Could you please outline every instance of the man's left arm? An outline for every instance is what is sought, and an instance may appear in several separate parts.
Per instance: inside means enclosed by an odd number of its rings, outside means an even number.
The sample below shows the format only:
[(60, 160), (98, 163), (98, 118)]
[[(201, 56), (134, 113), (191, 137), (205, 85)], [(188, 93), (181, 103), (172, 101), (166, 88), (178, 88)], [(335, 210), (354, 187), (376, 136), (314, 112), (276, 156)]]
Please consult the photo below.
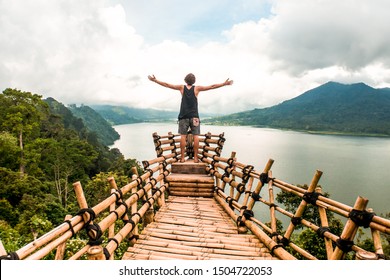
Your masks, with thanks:
[(219, 88), (224, 86), (231, 85), (233, 84), (233, 80), (231, 80), (228, 78), (225, 82), (217, 84), (213, 84), (208, 86), (197, 86), (196, 88), (198, 92), (203, 91), (205, 91)]

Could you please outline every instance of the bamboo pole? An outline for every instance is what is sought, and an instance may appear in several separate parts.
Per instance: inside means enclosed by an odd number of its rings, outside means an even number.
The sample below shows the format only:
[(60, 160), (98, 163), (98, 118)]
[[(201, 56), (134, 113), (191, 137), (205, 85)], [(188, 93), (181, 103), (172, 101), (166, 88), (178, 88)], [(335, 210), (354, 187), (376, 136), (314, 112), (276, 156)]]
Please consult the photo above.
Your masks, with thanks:
[[(351, 219), (348, 219), (346, 223), (343, 231), (340, 237), (341, 240), (352, 241), (353, 241), (354, 238), (357, 231), (358, 227)], [(353, 209), (360, 211), (365, 209), (368, 203), (368, 199), (359, 196), (356, 201), (354, 205)], [(331, 260), (337, 260), (342, 258), (344, 254), (344, 252), (338, 247), (336, 247), (332, 255)]]
[[(109, 226), (108, 233), (108, 238), (113, 238), (113, 237), (115, 234), (115, 223), (113, 223)], [(115, 211), (115, 205), (113, 202), (110, 206), (110, 212)], [(115, 192), (117, 191), (115, 189), (111, 189), (111, 194)], [(114, 259), (114, 255), (111, 255), (110, 258), (110, 260), (113, 260)], [(116, 184), (114, 180), (115, 186)]]
[[(296, 258), (294, 257), (283, 248), (281, 247), (277, 247), (278, 244), (274, 241), (266, 234), (257, 227), (251, 221), (247, 220), (246, 219), (245, 224), (253, 234), (255, 234), (260, 240), (262, 242), (266, 245), (268, 249), (272, 250), (273, 248), (273, 253), (279, 258), (285, 260), (295, 260)], [(232, 219), (236, 220), (237, 216), (230, 208), (226, 206), (226, 205), (220, 197), (217, 196), (215, 197), (218, 202), (225, 210), (231, 217)]]
[[(263, 170), (263, 174), (269, 174), (267, 173), (271, 170), (272, 164), (273, 166), (274, 160), (273, 159), (269, 159), (266, 165)], [(260, 180), (257, 185), (254, 191), (253, 192), (254, 195), (259, 195), (261, 190), (263, 186), (263, 182)], [(248, 204), (248, 209), (251, 210), (252, 210), (256, 201), (252, 195), (251, 199)]]
[[(139, 223), (140, 219), (144, 216), (146, 212), (149, 208), (149, 205), (150, 204), (146, 203), (138, 210), (137, 215), (132, 215), (131, 219), (133, 223), (126, 223), (124, 227), (114, 236), (114, 239), (119, 243), (123, 242), (122, 241), (134, 228), (133, 224), (136, 225)], [(117, 247), (117, 246), (116, 242), (112, 241), (111, 241), (107, 244), (106, 248), (108, 252), (110, 255), (114, 252)], [(159, 195), (158, 191), (152, 197), (151, 199), (155, 201)], [(163, 186), (161, 191), (165, 191), (166, 186)]]
[[(322, 172), (318, 170), (317, 170), (315, 174), (307, 191), (309, 193), (314, 192), (315, 189), (318, 183), (321, 176), (322, 176)], [(304, 200), (302, 200), (295, 213), (294, 218), (301, 218), (306, 208), (307, 204), (308, 203)], [(285, 238), (289, 240), (293, 231), (295, 228), (295, 226), (293, 222), (290, 222), (290, 223), (284, 235)]]
[(105, 257), (103, 253), (103, 249), (102, 246), (98, 245), (95, 245), (90, 247), (87, 252), (88, 254), (88, 259), (91, 260), (105, 260)]
[[(73, 185), (76, 196), (76, 199), (79, 205), (80, 209), (84, 209), (88, 208), (88, 205), (80, 182), (79, 181), (73, 184)], [(87, 212), (86, 212), (82, 215), (85, 225), (89, 220), (89, 224), (93, 223), (92, 222), (91, 219), (91, 215)], [(92, 238), (96, 237), (96, 233), (95, 231), (91, 231), (87, 234)]]
[[(319, 215), (320, 215), (321, 226), (325, 228), (328, 228), (329, 225), (328, 222), (326, 211), (324, 208), (318, 206)], [(333, 250), (332, 241), (328, 238), (324, 236), (325, 247), (327, 255), (327, 259), (330, 259), (333, 253)], [(321, 187), (317, 187), (316, 190), (317, 193), (322, 194), (322, 190)]]
[[(245, 190), (245, 195), (242, 204), (241, 211), (240, 209), (241, 224), (244, 224), (246, 219), (245, 214), (246, 209), (247, 211), (247, 205), (251, 191), (253, 183), (254, 178), (250, 176), (249, 181)], [(238, 229), (239, 233), (243, 234), (247, 232), (247, 228), (245, 226), (239, 225), (238, 224)]]
[[(131, 206), (131, 214), (133, 214), (137, 213), (137, 203), (133, 203)], [(132, 169), (133, 176), (132, 177), (133, 181), (134, 180), (138, 177), (138, 172), (136, 168), (134, 166)], [(132, 236), (138, 236), (139, 232), (138, 231), (138, 226), (136, 226), (131, 232)], [(132, 189), (132, 194), (136, 193), (136, 188)], [(133, 238), (132, 237), (132, 242), (135, 242)]]
[[(292, 242), (289, 242), (289, 247), (291, 247), (291, 248), (302, 256), (303, 256), (307, 259), (312, 260), (318, 259), (305, 250), (301, 248)], [(254, 223), (258, 225), (270, 234), (273, 232), (271, 228), (270, 228), (266, 225), (260, 221), (252, 217), (251, 220)], [(280, 239), (281, 239), (284, 237), (281, 235), (276, 236)]]
[[(371, 228), (371, 232), (374, 245), (376, 255), (381, 259), (384, 259), (384, 252), (382, 246), (381, 238), (380, 235), (380, 231)], [(368, 208), (367, 211), (371, 213), (373, 213), (373, 209), (372, 208)]]
[[(270, 210), (271, 225), (272, 233), (276, 233), (277, 231), (277, 225), (275, 213), (274, 201), (273, 184), (273, 180), (270, 180), (268, 184), (269, 198), (270, 203), (271, 207), (269, 208)], [(278, 241), (278, 237), (274, 235), (273, 239), (276, 243)], [(269, 171), (268, 173), (270, 178), (272, 178), (272, 171)]]
[[(319, 231), (319, 226), (316, 225), (302, 218), (301, 223), (302, 225), (313, 230), (315, 232)], [(339, 238), (340, 237), (328, 231), (325, 231), (323, 236), (331, 240), (335, 243), (336, 243)], [(290, 218), (294, 217), (294, 214), (287, 211), (277, 206), (276, 205), (275, 210)], [(268, 232), (271, 233), (271, 229), (269, 228), (264, 224), (254, 218), (250, 218), (252, 219), (250, 220), (255, 222)], [(358, 252), (358, 251), (365, 252), (367, 252), (355, 245), (354, 244), (351, 248), (353, 251)], [(260, 200), (263, 204), (269, 205), (269, 202), (264, 200), (262, 197)]]
[[(149, 208), (145, 214), (143, 221), (143, 226), (145, 227), (149, 224), (153, 222), (154, 218), (154, 206), (152, 203)], [(145, 196), (146, 200), (152, 197), (152, 188), (151, 188), (146, 192)], [(150, 183), (150, 179), (148, 178), (146, 181), (147, 184)]]
[(148, 183), (141, 189), (137, 191), (137, 195), (130, 196), (124, 203), (125, 203), (127, 207), (123, 206), (125, 205), (120, 205), (116, 210), (117, 214), (112, 213), (110, 214), (101, 221), (99, 222), (99, 226), (103, 232), (104, 231), (110, 226), (108, 225), (110, 225), (116, 221), (116, 219), (117, 215), (120, 216), (124, 215), (126, 210), (132, 205), (137, 203), (139, 197), (141, 197), (147, 192), (161, 180), (164, 175), (159, 175), (156, 180), (151, 181)]
[[(42, 246), (50, 242), (62, 234), (69, 230), (69, 224), (65, 223), (63, 223), (37, 239), (29, 243), (23, 247), (16, 251), (16, 253), (19, 257), (20, 260), (24, 259), (29, 255)], [(75, 228), (80, 222), (83, 226), (83, 220), (81, 216), (74, 216), (70, 221), (71, 225), (76, 233), (83, 227), (76, 229)]]
[[(69, 230), (62, 235), (56, 239), (47, 244), (43, 247), (32, 254), (25, 258), (27, 260), (37, 260), (41, 259), (51, 252), (53, 250), (70, 238), (72, 237), (72, 232)], [(85, 223), (77, 223), (73, 228), (74, 232), (78, 232), (79, 231), (83, 228), (84, 224)], [(39, 248), (40, 247), (36, 247), (35, 249)]]
[[(62, 260), (64, 259), (64, 255), (66, 246), (66, 241), (62, 243), (57, 247), (57, 248), (55, 256), (55, 260)], [(66, 215), (64, 220), (66, 221), (71, 219), (72, 217), (72, 215), (68, 215), (70, 214)]]
[[(165, 193), (161, 193), (161, 196), (158, 197), (157, 203), (158, 207), (162, 208), (165, 204)], [(161, 187), (161, 186), (165, 185), (165, 182), (164, 178), (165, 180), (164, 176), (159, 183), (160, 189)], [(160, 176), (164, 174), (164, 170), (162, 165), (161, 168), (159, 170), (159, 174)]]
[(92, 246), (87, 244), (86, 246), (85, 246), (77, 252), (72, 256), (68, 259), (71, 260), (77, 260), (81, 258), (81, 256), (82, 256), (87, 253), (88, 249)]
[(192, 242), (184, 241), (170, 240), (159, 238), (143, 235), (141, 235), (138, 244), (143, 244), (154, 245), (158, 247), (166, 247), (174, 245), (184, 248), (189, 247), (194, 247), (195, 250), (200, 251), (204, 248), (221, 249), (237, 251), (246, 251), (259, 253), (261, 252), (265, 252), (268, 250), (264, 247), (259, 247), (254, 244), (249, 243), (247, 244), (231, 244), (228, 242), (222, 242), (222, 240), (217, 239), (211, 242), (202, 241), (200, 242)]
[[(336, 213), (344, 217), (348, 217), (349, 212), (353, 209), (352, 207), (342, 203), (333, 200), (324, 196), (319, 196), (317, 202), (316, 201), (317, 206), (322, 207), (328, 210)], [(390, 220), (375, 215), (372, 220), (370, 224), (370, 228), (378, 230), (384, 233), (390, 234)], [(279, 180), (275, 179), (274, 181), (274, 185), (281, 189), (295, 194), (302, 197), (305, 191), (301, 188), (283, 182)]]

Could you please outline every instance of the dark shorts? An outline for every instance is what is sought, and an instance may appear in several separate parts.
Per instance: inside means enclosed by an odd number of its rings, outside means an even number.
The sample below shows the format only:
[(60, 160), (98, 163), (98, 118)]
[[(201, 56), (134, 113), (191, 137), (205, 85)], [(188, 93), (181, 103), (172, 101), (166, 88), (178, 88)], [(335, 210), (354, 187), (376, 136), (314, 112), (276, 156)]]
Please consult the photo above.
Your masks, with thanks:
[(178, 125), (179, 123), (178, 129), (178, 133), (182, 135), (187, 133), (190, 128), (192, 134), (195, 135), (199, 135), (200, 133), (200, 122), (199, 118), (192, 118), (188, 119), (183, 119), (179, 120)]

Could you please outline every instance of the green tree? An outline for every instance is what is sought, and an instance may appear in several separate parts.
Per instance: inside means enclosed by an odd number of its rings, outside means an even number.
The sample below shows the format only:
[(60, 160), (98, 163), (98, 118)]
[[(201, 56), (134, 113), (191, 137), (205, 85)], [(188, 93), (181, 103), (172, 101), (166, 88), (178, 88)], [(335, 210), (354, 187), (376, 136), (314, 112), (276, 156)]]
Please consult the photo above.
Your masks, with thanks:
[(101, 172), (92, 178), (92, 180), (88, 181), (87, 185), (84, 187), (84, 191), (85, 195), (88, 199), (88, 203), (91, 205), (95, 205), (97, 204), (106, 198), (111, 194), (111, 187), (108, 181), (108, 178), (113, 177), (119, 189), (129, 183), (129, 177), (120, 175), (114, 172)]
[(0, 166), (3, 167), (8, 168), (12, 170), (16, 170), (18, 168), (19, 164), (19, 158), (20, 150), (18, 146), (18, 139), (8, 132), (3, 131), (5, 132), (0, 132)]
[(29, 164), (35, 171), (44, 173), (46, 178), (54, 188), (57, 197), (65, 209), (67, 207), (69, 191), (71, 184), (75, 180), (79, 180), (86, 179), (86, 175), (93, 166), (94, 161), (97, 158), (98, 154), (91, 145), (85, 141), (75, 138), (73, 139), (63, 139), (59, 141), (52, 139), (38, 139), (28, 146), (30, 160)]
[(39, 134), (41, 120), (44, 116), (43, 112), (47, 112), (48, 108), (47, 104), (43, 102), (40, 95), (29, 93), (31, 92), (25, 92), (15, 89), (6, 89), (0, 96), (0, 114), (2, 120), (0, 129), (13, 133), (19, 140), (20, 154), (20, 173), (23, 175), (25, 171), (24, 152), (24, 143), (25, 139), (33, 134)]
[(7, 252), (12, 252), (17, 250), (25, 244), (25, 239), (21, 236), (20, 236), (19, 232), (10, 225), (5, 221), (0, 219), (0, 239)]

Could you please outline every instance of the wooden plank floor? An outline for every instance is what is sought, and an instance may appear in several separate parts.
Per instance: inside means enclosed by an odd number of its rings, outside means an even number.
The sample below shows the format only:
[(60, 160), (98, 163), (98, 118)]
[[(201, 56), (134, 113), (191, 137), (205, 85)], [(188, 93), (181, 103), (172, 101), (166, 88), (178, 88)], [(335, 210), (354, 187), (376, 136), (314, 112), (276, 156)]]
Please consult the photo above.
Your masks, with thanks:
[(236, 226), (218, 203), (213, 198), (191, 197), (184, 197), (170, 196), (165, 205), (157, 213), (155, 217), (155, 221), (146, 227), (133, 247), (129, 247), (122, 260), (156, 260), (171, 259), (194, 260), (229, 259), (244, 259), (248, 260), (259, 259), (277, 259), (270, 254), (268, 249), (252, 234), (237, 234)]

